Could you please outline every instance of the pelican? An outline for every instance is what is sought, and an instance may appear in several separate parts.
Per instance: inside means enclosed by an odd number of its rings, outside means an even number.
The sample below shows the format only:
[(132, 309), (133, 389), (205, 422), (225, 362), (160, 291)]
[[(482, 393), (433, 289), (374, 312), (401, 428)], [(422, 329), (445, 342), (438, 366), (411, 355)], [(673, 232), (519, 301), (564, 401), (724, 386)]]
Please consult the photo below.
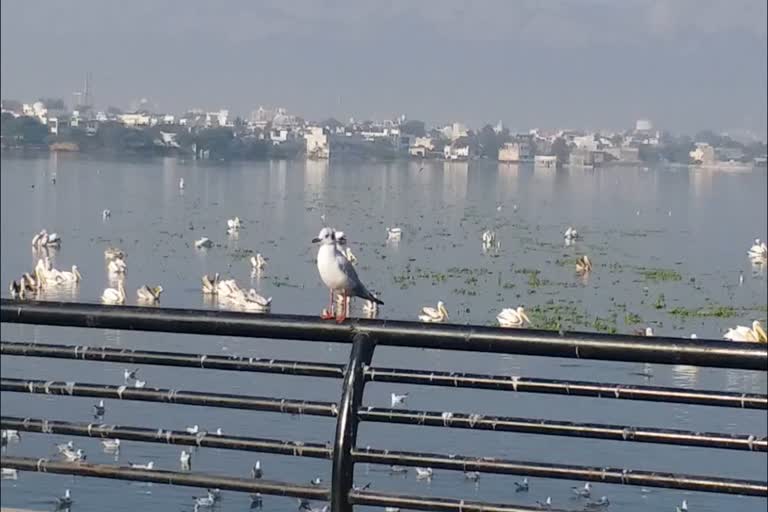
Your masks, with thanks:
[(530, 324), (530, 320), (525, 312), (523, 307), (521, 306), (515, 308), (504, 308), (497, 316), (497, 321), (501, 327), (523, 327)]
[(111, 216), (111, 211), (108, 209), (104, 209), (102, 213), (103, 220), (105, 220)]
[(105, 289), (101, 297), (102, 302), (109, 304), (124, 304), (126, 296), (123, 281), (119, 280), (117, 285), (118, 289), (110, 288)]
[(77, 265), (73, 265), (71, 271), (57, 271), (54, 279), (57, 284), (66, 283), (79, 283), (82, 277), (78, 269)]
[(202, 276), (202, 290), (204, 294), (216, 295), (218, 291), (219, 277), (219, 273), (215, 273), (213, 276), (205, 275)]
[(107, 267), (108, 273), (112, 275), (119, 274), (124, 274), (127, 269), (127, 265), (125, 260), (118, 258), (109, 260)]
[(724, 339), (739, 342), (753, 342), (764, 343), (768, 342), (766, 332), (758, 320), (752, 322), (752, 327), (740, 326), (728, 330), (724, 336)]
[(118, 248), (110, 247), (104, 250), (104, 256), (107, 261), (118, 259), (122, 260), (126, 259), (126, 255), (123, 251)]
[(226, 298), (240, 294), (242, 291), (233, 278), (226, 280), (219, 280), (217, 284), (217, 294), (219, 297)]
[(162, 286), (158, 286), (150, 287), (149, 285), (145, 285), (137, 290), (137, 296), (139, 301), (141, 301), (153, 303), (159, 300), (160, 296), (163, 290)]
[(345, 247), (344, 250), (341, 251), (342, 253), (350, 263), (355, 264), (358, 262), (357, 258), (353, 253), (349, 247)]
[(38, 279), (37, 279), (27, 272), (25, 272), (21, 277), (21, 283), (27, 291), (33, 291), (38, 289), (41, 284)]
[(754, 245), (749, 249), (748, 254), (749, 257), (756, 262), (764, 262), (768, 261), (768, 247), (765, 242), (761, 243), (760, 239), (755, 239)]
[(391, 228), (387, 228), (387, 240), (400, 240), (402, 236), (402, 229), (398, 227), (389, 227)]
[(213, 246), (213, 242), (208, 238), (207, 237), (203, 237), (194, 242), (195, 248), (209, 248)]
[(11, 298), (15, 298), (24, 299), (25, 297), (25, 287), (19, 282), (12, 280), (9, 286), (9, 291)]
[(563, 237), (567, 240), (571, 241), (576, 239), (580, 237), (579, 236), (578, 232), (574, 228), (569, 226), (565, 232)]
[(258, 294), (254, 289), (250, 289), (247, 293), (243, 290), (238, 288), (227, 295), (227, 300), (234, 305), (242, 307), (246, 309), (251, 309), (262, 312), (270, 311), (272, 298), (266, 298)]
[(421, 308), (421, 314), (418, 315), (419, 320), (426, 322), (433, 322), (438, 323), (443, 321), (449, 318), (448, 313), (444, 305), (443, 301), (439, 301), (436, 308), (428, 307), (429, 306)]
[(589, 272), (592, 270), (592, 264), (588, 256), (584, 255), (577, 259), (576, 268), (577, 272), (581, 274)]
[(262, 253), (257, 253), (255, 256), (251, 256), (250, 261), (253, 271), (260, 271), (264, 269), (266, 265), (266, 259), (260, 254)]

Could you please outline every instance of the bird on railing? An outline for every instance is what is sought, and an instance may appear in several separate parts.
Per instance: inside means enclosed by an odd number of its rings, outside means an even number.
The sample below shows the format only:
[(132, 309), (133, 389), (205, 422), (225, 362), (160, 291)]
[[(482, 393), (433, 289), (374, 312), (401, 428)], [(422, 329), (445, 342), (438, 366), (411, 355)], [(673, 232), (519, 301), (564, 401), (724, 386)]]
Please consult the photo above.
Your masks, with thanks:
[(591, 486), (590, 482), (586, 482), (583, 487), (575, 487), (575, 486), (571, 488), (573, 494), (579, 497), (584, 498), (589, 498), (591, 495)]
[(528, 478), (524, 477), (522, 481), (523, 482), (514, 482), (516, 492), (525, 492), (529, 491), (529, 485)]
[(137, 379), (134, 383), (134, 387), (138, 389), (143, 388), (146, 386), (146, 381)]
[(186, 427), (185, 430), (188, 434), (197, 434), (199, 431), (199, 426), (196, 424), (190, 427)]

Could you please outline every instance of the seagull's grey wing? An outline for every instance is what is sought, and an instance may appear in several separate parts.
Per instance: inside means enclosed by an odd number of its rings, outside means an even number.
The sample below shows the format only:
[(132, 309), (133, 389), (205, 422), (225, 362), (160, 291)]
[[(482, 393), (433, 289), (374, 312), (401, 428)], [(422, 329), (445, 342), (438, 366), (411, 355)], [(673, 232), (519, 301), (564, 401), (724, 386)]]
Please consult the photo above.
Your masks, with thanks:
[(335, 254), (335, 261), (339, 268), (349, 279), (349, 291), (350, 295), (355, 296), (381, 304), (383, 303), (365, 288), (358, 276), (355, 268), (347, 258), (337, 250)]

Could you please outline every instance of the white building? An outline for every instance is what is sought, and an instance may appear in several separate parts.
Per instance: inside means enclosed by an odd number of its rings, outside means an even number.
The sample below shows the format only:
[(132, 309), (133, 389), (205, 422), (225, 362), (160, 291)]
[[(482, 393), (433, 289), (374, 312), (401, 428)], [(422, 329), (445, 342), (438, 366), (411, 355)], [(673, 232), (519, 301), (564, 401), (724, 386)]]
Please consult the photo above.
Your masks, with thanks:
[(328, 159), (330, 156), (330, 148), (328, 135), (322, 127), (308, 127), (304, 133), (304, 137), (306, 141), (306, 153), (308, 158), (313, 159)]
[(230, 126), (231, 124), (229, 121), (229, 111), (226, 109), (222, 109), (218, 111), (210, 112), (206, 113), (205, 122), (205, 126), (208, 127), (217, 126), (221, 127), (226, 126)]
[(468, 130), (464, 124), (457, 122), (455, 122), (450, 125), (443, 127), (440, 131), (445, 137), (453, 141), (468, 134)]
[(456, 145), (452, 144), (444, 146), (444, 156), (446, 160), (468, 160), (470, 155), (469, 145), (464, 144), (462, 145)]
[(151, 120), (149, 114), (139, 113), (130, 113), (126, 114), (122, 114), (118, 116), (121, 122), (127, 126), (146, 126), (150, 125)]
[(641, 119), (636, 121), (635, 130), (638, 131), (651, 131), (653, 128), (652, 122), (649, 120), (645, 119)]

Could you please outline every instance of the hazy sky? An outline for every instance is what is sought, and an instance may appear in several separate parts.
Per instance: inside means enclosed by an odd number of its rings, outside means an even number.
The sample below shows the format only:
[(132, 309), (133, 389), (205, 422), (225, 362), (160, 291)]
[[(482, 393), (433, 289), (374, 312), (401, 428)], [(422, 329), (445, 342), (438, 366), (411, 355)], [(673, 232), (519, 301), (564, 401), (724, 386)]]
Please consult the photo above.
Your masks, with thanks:
[(280, 106), (312, 120), (323, 117), (390, 118), (402, 113), (434, 123), (462, 119), (471, 125), (502, 120), (512, 128), (549, 127), (620, 128), (646, 117), (668, 129), (691, 131), (701, 128), (767, 130), (766, 0), (569, 0), (494, 1), (238, 0), (208, 1), (108, 0), (44, 1), (1, 0), (1, 97), (29, 101), (42, 96), (56, 96), (72, 102), (72, 92), (81, 88), (85, 71), (92, 71), (96, 106), (116, 105), (126, 109), (136, 99), (147, 96), (160, 111), (178, 112), (191, 107), (210, 109), (226, 108), (243, 115), (260, 105)]

